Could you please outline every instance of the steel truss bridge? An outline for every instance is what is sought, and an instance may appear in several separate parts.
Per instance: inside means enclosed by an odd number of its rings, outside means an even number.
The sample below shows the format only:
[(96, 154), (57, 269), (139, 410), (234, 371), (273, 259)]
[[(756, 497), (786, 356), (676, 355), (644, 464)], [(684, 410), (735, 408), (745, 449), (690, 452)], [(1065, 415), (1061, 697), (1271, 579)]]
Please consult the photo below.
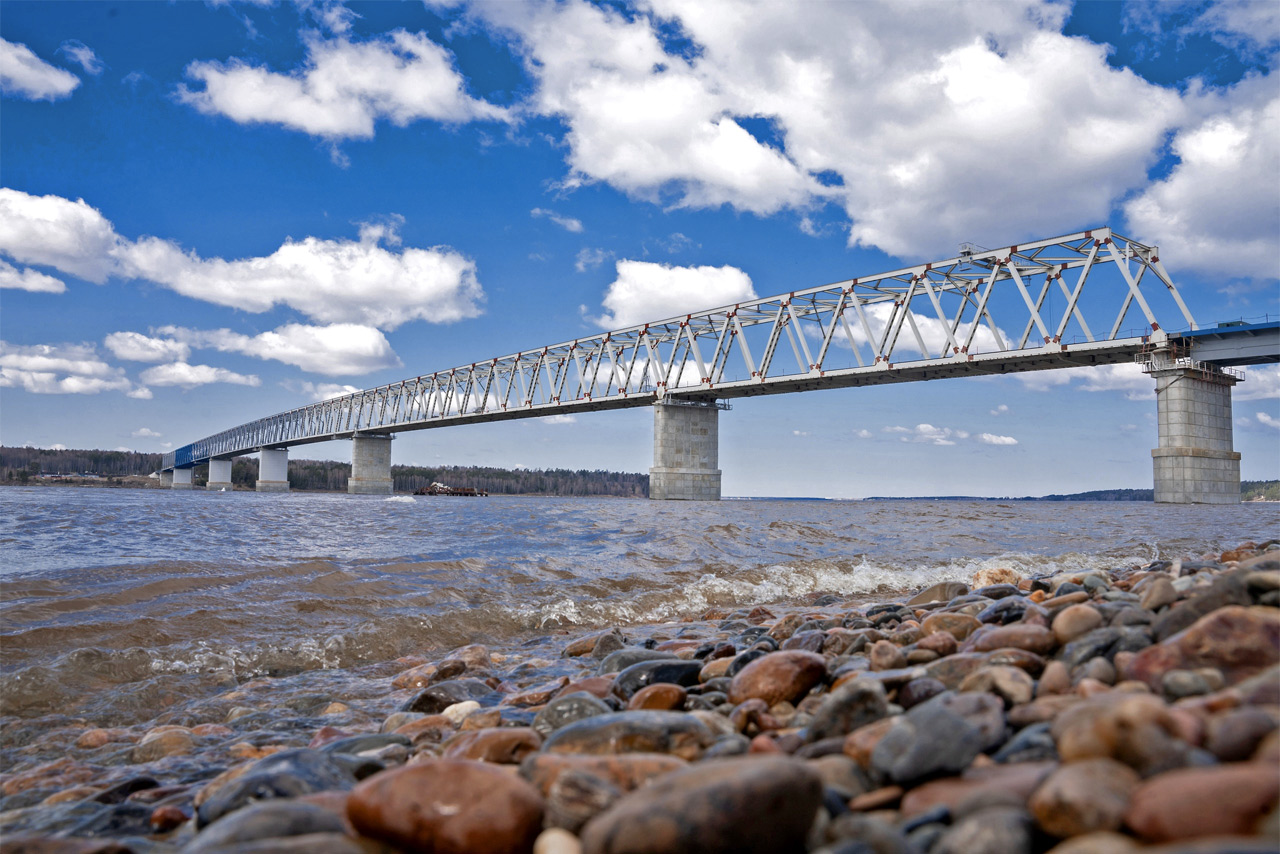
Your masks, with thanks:
[(681, 402), (696, 404), (749, 396), (1133, 361), (1144, 349), (1167, 339), (1166, 328), (1195, 330), (1199, 328), (1153, 248), (1100, 227), (1089, 231), (992, 250), (966, 245), (957, 257), (689, 314), (475, 362), (307, 405), (222, 431), (166, 454), (162, 468), (169, 470), (272, 448), (470, 423)]

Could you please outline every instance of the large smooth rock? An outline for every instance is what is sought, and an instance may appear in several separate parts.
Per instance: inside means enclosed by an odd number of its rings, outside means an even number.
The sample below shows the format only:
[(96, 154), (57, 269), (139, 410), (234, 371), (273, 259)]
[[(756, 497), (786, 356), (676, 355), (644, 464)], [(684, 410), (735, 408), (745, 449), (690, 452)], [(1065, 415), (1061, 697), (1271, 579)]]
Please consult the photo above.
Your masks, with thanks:
[(1068, 762), (1099, 758), (1113, 758), (1127, 765), (1144, 777), (1181, 767), (1187, 763), (1189, 745), (1180, 739), (1181, 730), (1177, 719), (1163, 701), (1151, 695), (1111, 692), (1074, 704), (1061, 711), (1053, 721), (1052, 732), (1062, 759)]
[(442, 681), (428, 687), (406, 702), (401, 711), (418, 712), (430, 715), (442, 712), (450, 706), (467, 701), (475, 701), (483, 705), (494, 705), (501, 696), (485, 682), (477, 679), (464, 678)]
[(551, 753), (608, 754), (641, 752), (670, 754), (686, 759), (697, 759), (714, 741), (715, 735), (695, 716), (679, 712), (647, 711), (628, 711), (615, 714), (587, 718), (558, 729), (544, 742), (543, 751)]
[(1035, 791), (1027, 805), (1041, 828), (1056, 837), (1072, 837), (1098, 831), (1115, 831), (1120, 829), (1131, 798), (1140, 781), (1138, 774), (1126, 765), (1111, 759), (1092, 759), (1068, 764), (1054, 771)]
[(1275, 767), (1266, 763), (1239, 763), (1210, 767), (1181, 769), (1162, 774), (1144, 782), (1133, 794), (1125, 821), (1140, 837), (1149, 841), (1160, 842), (1207, 836), (1256, 833), (1259, 820), (1275, 807), (1280, 793), (1280, 775)]
[(520, 774), (545, 795), (561, 774), (573, 771), (588, 774), (608, 781), (622, 791), (627, 792), (647, 783), (652, 779), (686, 768), (688, 763), (678, 757), (662, 754), (635, 753), (612, 755), (585, 755), (538, 753), (527, 757), (521, 766)]
[(214, 780), (198, 799), (197, 824), (202, 827), (250, 803), (276, 798), (289, 798), (326, 790), (350, 790), (356, 783), (355, 777), (330, 754), (306, 748), (279, 752), (260, 760), (238, 775)]
[(184, 848), (184, 854), (198, 854), (212, 849), (261, 839), (296, 836), (317, 833), (343, 833), (346, 829), (342, 817), (323, 807), (290, 799), (274, 799), (251, 805), (228, 816), (197, 835), (193, 842)]
[(599, 697), (584, 691), (580, 691), (559, 696), (552, 700), (536, 714), (532, 725), (544, 738), (563, 726), (594, 716), (611, 714), (614, 710)]
[(962, 582), (950, 581), (943, 581), (924, 589), (908, 600), (907, 605), (918, 605), (941, 601), (948, 601), (956, 597), (968, 593), (969, 589), (967, 585)]
[(544, 801), (535, 788), (524, 780), (485, 763), (453, 759), (439, 759), (420, 762), (375, 775), (358, 785), (348, 797), (347, 817), (360, 834), (419, 854), (512, 854), (530, 851), (542, 828)]
[(883, 685), (878, 681), (867, 679), (856, 679), (840, 686), (825, 697), (817, 708), (809, 725), (808, 741), (813, 742), (844, 735), (888, 715), (888, 703)]
[(796, 703), (827, 676), (826, 661), (821, 655), (803, 651), (791, 650), (771, 653), (751, 662), (734, 676), (729, 691), (729, 700), (735, 704), (750, 699), (762, 699), (770, 706), (782, 702)]
[(983, 624), (975, 617), (969, 615), (953, 613), (932, 614), (925, 618), (921, 624), (921, 634), (926, 637), (937, 632), (946, 632), (950, 634), (958, 641), (963, 641), (976, 629)]
[(528, 755), (537, 751), (542, 743), (542, 738), (536, 730), (526, 727), (491, 727), (460, 732), (443, 745), (442, 756), (450, 758), (469, 759), (500, 764), (518, 764)]
[(668, 683), (689, 687), (698, 684), (699, 673), (705, 663), (700, 661), (677, 660), (655, 660), (638, 662), (628, 667), (619, 673), (614, 682), (614, 692), (624, 700), (628, 700), (638, 691), (651, 684)]
[(626, 796), (587, 824), (581, 835), (584, 854), (664, 854), (689, 851), (704, 854), (799, 854), (805, 850), (806, 836), (822, 800), (821, 779), (800, 760), (770, 757), (710, 760), (664, 777), (661, 785), (645, 787)]
[(931, 776), (955, 774), (966, 768), (983, 749), (983, 737), (977, 728), (939, 702), (945, 695), (940, 696), (915, 707), (896, 720), (877, 742), (871, 752), (871, 767), (883, 778), (897, 784), (908, 786)]
[(1213, 667), (1221, 672), (1228, 685), (1234, 685), (1280, 662), (1280, 610), (1274, 608), (1229, 606), (1203, 617), (1183, 631), (1141, 651), (1131, 659), (1122, 671), (1123, 678), (1143, 681), (1159, 692), (1164, 674), (1173, 669), (1193, 670), (1202, 667)]
[(955, 824), (945, 832), (931, 850), (932, 854), (1026, 854), (1032, 850), (1033, 832), (1034, 828), (1031, 818), (1024, 809), (1010, 806), (1001, 806), (986, 809), (973, 813)]

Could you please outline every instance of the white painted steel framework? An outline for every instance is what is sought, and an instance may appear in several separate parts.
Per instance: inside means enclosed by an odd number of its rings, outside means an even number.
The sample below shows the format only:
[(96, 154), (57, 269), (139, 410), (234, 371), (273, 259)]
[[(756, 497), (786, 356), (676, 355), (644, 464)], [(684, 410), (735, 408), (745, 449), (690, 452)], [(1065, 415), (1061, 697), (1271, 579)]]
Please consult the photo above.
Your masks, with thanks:
[(1130, 361), (1144, 344), (1165, 339), (1162, 319), (1180, 329), (1198, 327), (1158, 257), (1158, 250), (1103, 228), (994, 250), (966, 246), (958, 257), (690, 314), (481, 361), (312, 404), (222, 431), (165, 455), (165, 470), (263, 449), (475, 422), (647, 405), (665, 398), (707, 400), (818, 389)]

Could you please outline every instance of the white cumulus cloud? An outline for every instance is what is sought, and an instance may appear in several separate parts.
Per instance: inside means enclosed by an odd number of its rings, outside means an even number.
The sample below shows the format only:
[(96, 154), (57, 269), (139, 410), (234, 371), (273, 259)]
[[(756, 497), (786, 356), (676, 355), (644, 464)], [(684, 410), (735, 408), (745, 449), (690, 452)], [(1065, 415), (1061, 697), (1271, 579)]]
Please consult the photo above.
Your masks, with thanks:
[(1257, 412), (1256, 415), (1258, 421), (1265, 425), (1273, 428), (1280, 429), (1280, 419), (1278, 419), (1265, 412)]
[(1135, 238), (1160, 245), (1162, 259), (1170, 269), (1214, 275), (1274, 279), (1280, 276), (1280, 146), (1280, 95), (1272, 75), (1248, 77), (1226, 92), (1211, 92), (1194, 98), (1193, 105), (1202, 117), (1176, 132), (1171, 148), (1178, 161), (1170, 173), (1124, 205), (1124, 213)]
[(748, 4), (726, 0), (661, 0), (621, 10), (570, 0), (553, 4), (485, 4), (474, 13), (516, 38), (536, 88), (531, 109), (565, 121), (569, 186), (596, 181), (669, 206), (733, 208), (761, 215), (834, 203), (845, 209), (850, 244), (873, 246), (902, 257), (950, 253), (959, 241), (995, 242), (1022, 235), (1046, 236), (1105, 221), (1116, 202), (1143, 185), (1183, 107), (1179, 94), (1107, 63), (1108, 48), (1061, 32), (1071, 8), (1066, 3), (1017, 2)]
[(155, 366), (142, 372), (140, 379), (146, 384), (156, 386), (177, 386), (189, 389), (203, 385), (215, 383), (225, 383), (257, 387), (262, 383), (256, 375), (244, 375), (225, 369), (207, 365), (193, 365), (183, 362)]
[(307, 56), (303, 67), (283, 74), (236, 59), (227, 62), (199, 61), (189, 64), (185, 73), (199, 88), (179, 86), (178, 98), (204, 113), (223, 115), (241, 124), (275, 124), (330, 140), (373, 137), (377, 120), (387, 120), (400, 127), (421, 118), (456, 124), (473, 120), (506, 120), (505, 109), (470, 97), (448, 51), (421, 35), (398, 30), (368, 42), (353, 42), (344, 36), (326, 41), (314, 36), (307, 41)]
[(25, 100), (42, 100), (53, 101), (68, 97), (81, 82), (76, 75), (46, 63), (38, 57), (25, 45), (0, 39), (0, 93)]
[(330, 383), (323, 383), (301, 382), (299, 388), (301, 392), (316, 401), (321, 401), (353, 394), (362, 390), (359, 386)]
[(641, 261), (621, 260), (616, 263), (617, 278), (609, 287), (602, 302), (606, 314), (592, 320), (602, 327), (611, 329), (627, 327), (670, 318), (677, 315), (753, 300), (756, 296), (749, 277), (744, 271), (732, 266), (713, 267), (709, 266), (683, 267)]
[(980, 442), (991, 445), (1002, 445), (1006, 446), (1018, 444), (1018, 440), (1014, 437), (999, 435), (988, 433), (980, 433), (975, 438)]
[(134, 438), (160, 438), (162, 434), (147, 427), (143, 427), (132, 432), (131, 435)]
[(189, 358), (190, 348), (187, 344), (168, 338), (157, 338), (130, 331), (110, 333), (104, 340), (105, 346), (119, 359), (149, 363), (174, 362), (184, 362)]
[(252, 337), (225, 329), (203, 331), (171, 326), (161, 327), (158, 332), (191, 347), (238, 353), (266, 360), (274, 360), (299, 367), (306, 371), (328, 375), (357, 375), (402, 365), (384, 334), (375, 328), (353, 324), (333, 324), (326, 326), (309, 326), (298, 324), (288, 324)]
[(1245, 380), (1234, 387), (1232, 393), (1233, 400), (1239, 401), (1280, 398), (1280, 365), (1258, 365), (1245, 368)]
[(414, 319), (443, 324), (479, 315), (484, 295), (476, 276), (475, 262), (448, 247), (400, 247), (399, 217), (361, 225), (358, 240), (307, 238), (287, 241), (269, 256), (240, 259), (203, 258), (173, 242), (148, 235), (131, 242), (116, 233), (112, 224), (88, 203), (52, 196), (36, 196), (0, 187), (0, 253), (24, 264), (49, 266), (99, 284), (111, 276), (148, 280), (195, 299), (259, 313), (283, 304), (323, 324), (350, 323), (390, 330)]
[(134, 388), (122, 369), (109, 365), (101, 359), (92, 344), (30, 345), (13, 345), (0, 340), (0, 387), (15, 388), (38, 394), (94, 394), (106, 391), (130, 391)]
[(66, 289), (65, 283), (58, 279), (29, 268), (19, 269), (0, 259), (0, 288), (7, 288), (23, 290), (32, 292), (55, 293), (63, 293)]

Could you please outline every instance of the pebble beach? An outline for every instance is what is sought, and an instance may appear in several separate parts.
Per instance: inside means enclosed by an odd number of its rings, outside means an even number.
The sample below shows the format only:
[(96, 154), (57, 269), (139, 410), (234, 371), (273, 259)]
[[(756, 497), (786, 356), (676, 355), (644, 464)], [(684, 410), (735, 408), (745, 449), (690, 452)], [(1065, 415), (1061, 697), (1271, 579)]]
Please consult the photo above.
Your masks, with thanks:
[(288, 705), (273, 704), (271, 678), (232, 684), (215, 697), (144, 725), (103, 727), (70, 713), (53, 728), (6, 717), (0, 731), (9, 761), (0, 777), (0, 841), (6, 854), (261, 854), (292, 852), (311, 854), (656, 854), (660, 852), (819, 852), (823, 854), (1009, 852), (1270, 852), (1280, 845), (1280, 544), (1271, 540), (1212, 554), (1124, 567), (1025, 575), (1000, 567), (879, 601), (825, 594), (804, 605), (711, 609), (683, 621), (551, 635), (506, 648), (473, 644), (436, 656), (410, 656), (365, 668), (345, 689), (290, 694)]

